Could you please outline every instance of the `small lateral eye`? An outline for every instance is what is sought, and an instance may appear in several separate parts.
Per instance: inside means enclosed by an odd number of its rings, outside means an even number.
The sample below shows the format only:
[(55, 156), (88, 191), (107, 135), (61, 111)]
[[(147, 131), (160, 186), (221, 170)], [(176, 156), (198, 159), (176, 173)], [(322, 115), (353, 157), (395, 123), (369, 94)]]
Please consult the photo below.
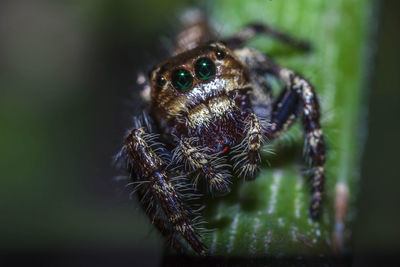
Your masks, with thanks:
[(184, 69), (176, 69), (172, 74), (172, 84), (177, 91), (183, 92), (189, 90), (192, 86), (193, 82), (193, 78), (190, 72)]
[(161, 87), (162, 87), (166, 84), (166, 80), (163, 76), (159, 75), (156, 79), (157, 84)]
[(198, 59), (195, 64), (195, 69), (196, 77), (201, 80), (208, 80), (214, 77), (216, 72), (216, 67), (212, 60), (206, 57), (201, 57), (203, 58)]
[(226, 54), (226, 52), (220, 49), (217, 49), (215, 52), (216, 58), (219, 60), (221, 60), (225, 58)]

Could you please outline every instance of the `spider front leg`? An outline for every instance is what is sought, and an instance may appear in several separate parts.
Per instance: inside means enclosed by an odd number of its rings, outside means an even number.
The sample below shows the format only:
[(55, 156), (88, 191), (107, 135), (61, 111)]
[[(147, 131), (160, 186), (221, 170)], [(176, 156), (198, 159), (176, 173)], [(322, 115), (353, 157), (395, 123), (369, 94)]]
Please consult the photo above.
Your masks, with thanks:
[(260, 153), (260, 149), (263, 141), (262, 130), (262, 125), (259, 120), (259, 119), (254, 113), (250, 113), (246, 119), (246, 129), (245, 127), (246, 136), (241, 143), (234, 148), (233, 153), (240, 153), (231, 158), (236, 162), (234, 165), (234, 169), (237, 170), (239, 177), (245, 177), (246, 180), (254, 179), (259, 167), (261, 160)]
[[(280, 96), (274, 101), (270, 119), (270, 131), (267, 131), (266, 138), (273, 139), (278, 137), (292, 125), (300, 114), (302, 115), (302, 121), (305, 134), (306, 153), (312, 167), (312, 174), (313, 178), (312, 187), (312, 197), (309, 211), (312, 218), (317, 218), (321, 205), (325, 172), (325, 146), (322, 129), (320, 125), (320, 110), (316, 94), (310, 83), (303, 78), (292, 71), (281, 67), (270, 60), (263, 53), (251, 48), (243, 48), (234, 50), (235, 53), (248, 68), (250, 72), (259, 75), (264, 75), (269, 74), (276, 77), (286, 85)], [(259, 117), (264, 117), (264, 113)]]
[[(148, 127), (133, 128), (126, 136), (125, 143), (121, 152), (125, 157), (129, 170), (134, 173), (133, 178), (137, 176), (139, 181), (144, 181), (149, 183), (149, 192), (157, 204), (161, 207), (163, 214), (154, 219), (162, 228), (162, 216), (166, 217), (172, 229), (180, 234), (188, 243), (192, 247), (194, 251), (201, 255), (205, 255), (205, 250), (204, 246), (197, 236), (192, 226), (188, 213), (183, 206), (181, 198), (176, 190), (171, 183), (166, 171), (167, 164), (151, 147), (152, 143), (156, 144), (151, 140), (155, 137), (146, 132)], [(169, 230), (165, 230), (168, 235), (170, 235)], [(153, 216), (158, 216), (153, 212)]]
[(208, 182), (210, 192), (216, 192), (214, 191), (225, 193), (230, 191), (229, 183), (230, 175), (225, 169), (223, 163), (224, 159), (218, 157), (218, 154), (210, 155), (209, 151), (205, 148), (200, 147), (198, 144), (198, 138), (192, 138), (183, 138), (179, 143), (177, 147), (174, 152), (173, 161), (181, 162), (185, 164), (185, 168), (189, 171), (200, 171)]
[(173, 247), (178, 253), (185, 253), (186, 249), (181, 243), (178, 238), (177, 233), (173, 228), (170, 223), (165, 217), (160, 215), (159, 212), (160, 212), (154, 202), (155, 200), (153, 195), (149, 193), (151, 189), (148, 183), (142, 183), (144, 184), (139, 184), (135, 190), (141, 205), (144, 211), (152, 221), (153, 224), (165, 238), (168, 242), (169, 246)]

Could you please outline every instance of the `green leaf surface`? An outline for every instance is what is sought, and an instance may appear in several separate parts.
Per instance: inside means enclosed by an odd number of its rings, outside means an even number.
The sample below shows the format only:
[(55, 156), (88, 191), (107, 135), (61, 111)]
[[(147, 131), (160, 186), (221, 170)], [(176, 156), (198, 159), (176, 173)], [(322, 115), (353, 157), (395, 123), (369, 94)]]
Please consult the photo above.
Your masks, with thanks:
[(325, 191), (322, 214), (318, 220), (312, 220), (308, 214), (310, 199), (310, 184), (306, 178), (307, 166), (302, 156), (303, 138), (301, 127), (297, 124), (283, 137), (267, 146), (273, 153), (262, 153), (263, 165), (256, 180), (244, 183), (238, 181), (228, 196), (209, 199), (203, 214), (207, 221), (206, 228), (214, 230), (203, 234), (203, 240), (210, 249), (211, 255), (260, 256), (328, 255), (350, 251), (349, 244), (351, 238), (351, 229), (356, 213), (354, 206), (356, 199), (361, 145), (363, 78), (366, 71), (366, 64), (368, 28), (372, 20), (372, 2), (364, 0), (337, 0), (333, 1), (319, 0), (256, 0), (250, 1), (230, 0), (207, 1), (207, 9), (221, 36), (230, 36), (249, 22), (265, 22), (294, 36), (311, 42), (314, 51), (306, 54), (294, 51), (289, 47), (269, 38), (259, 36), (248, 44), (270, 55), (280, 64), (300, 73), (313, 84), (319, 97), (322, 110), (322, 124), (328, 148), (327, 153)]

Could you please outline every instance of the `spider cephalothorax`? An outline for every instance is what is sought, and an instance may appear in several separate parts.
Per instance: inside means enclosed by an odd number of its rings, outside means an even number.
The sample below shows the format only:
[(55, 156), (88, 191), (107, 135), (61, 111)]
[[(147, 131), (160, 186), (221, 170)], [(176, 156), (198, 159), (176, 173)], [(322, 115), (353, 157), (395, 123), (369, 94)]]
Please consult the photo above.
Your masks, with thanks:
[[(183, 189), (192, 188), (197, 179), (192, 179), (194, 173), (208, 184), (209, 192), (229, 192), (232, 177), (251, 179), (255, 177), (261, 161), (260, 152), (264, 140), (270, 140), (278, 137), (289, 128), (298, 116), (302, 116), (305, 135), (306, 153), (312, 166), (313, 189), (310, 210), (311, 217), (316, 218), (319, 212), (322, 196), (325, 167), (325, 147), (319, 120), (319, 106), (314, 90), (306, 80), (292, 71), (276, 64), (259, 51), (246, 47), (242, 47), (243, 43), (258, 33), (269, 34), (276, 38), (302, 49), (308, 48), (307, 44), (262, 24), (254, 24), (247, 27), (235, 36), (220, 42), (211, 42), (201, 43), (205, 38), (194, 35), (186, 39), (184, 43), (189, 49), (182, 47), (183, 42), (179, 42), (174, 56), (162, 62), (151, 72), (148, 83), (145, 87), (151, 94), (147, 99), (148, 105), (144, 114), (134, 119), (135, 125), (128, 133), (118, 158), (123, 159), (132, 180), (140, 185), (136, 192), (143, 206), (155, 225), (170, 242), (173, 247), (180, 251), (185, 247), (182, 242), (187, 242), (193, 250), (202, 255), (207, 253), (193, 225), (192, 213), (183, 193)], [(280, 80), (284, 88), (278, 97), (273, 97), (267, 81), (267, 75)], [(205, 25), (200, 16), (197, 24), (195, 20), (188, 25), (201, 34), (207, 31), (198, 29), (199, 25)], [(178, 175), (178, 184), (172, 179)]]

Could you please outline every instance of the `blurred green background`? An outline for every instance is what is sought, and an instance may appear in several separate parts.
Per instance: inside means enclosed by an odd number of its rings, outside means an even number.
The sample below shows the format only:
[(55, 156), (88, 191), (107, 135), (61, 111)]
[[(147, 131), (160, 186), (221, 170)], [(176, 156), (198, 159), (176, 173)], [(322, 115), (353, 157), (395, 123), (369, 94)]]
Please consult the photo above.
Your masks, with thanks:
[[(194, 1), (117, 1), (95, 0), (45, 1), (9, 1), (0, 2), (0, 254), (17, 253), (39, 255), (62, 255), (65, 262), (79, 254), (88, 262), (97, 261), (103, 264), (108, 260), (113, 262), (158, 264), (161, 259), (163, 243), (156, 233), (152, 233), (148, 221), (128, 198), (121, 185), (111, 179), (117, 174), (111, 165), (111, 157), (118, 151), (124, 131), (130, 124), (133, 105), (129, 98), (134, 90), (137, 71), (148, 69), (165, 55), (168, 39), (172, 35), (177, 12), (180, 8), (194, 3)], [(386, 0), (380, 2), (377, 21), (372, 25), (378, 30), (372, 45), (375, 54), (368, 69), (372, 70), (365, 84), (365, 97), (369, 102), (364, 112), (368, 127), (368, 135), (362, 162), (359, 214), (355, 230), (356, 263), (362, 263), (366, 253), (388, 254), (398, 252), (400, 247), (399, 179), (397, 163), (400, 135), (398, 121), (400, 93), (398, 83), (400, 60), (400, 42), (398, 14), (400, 2)]]

